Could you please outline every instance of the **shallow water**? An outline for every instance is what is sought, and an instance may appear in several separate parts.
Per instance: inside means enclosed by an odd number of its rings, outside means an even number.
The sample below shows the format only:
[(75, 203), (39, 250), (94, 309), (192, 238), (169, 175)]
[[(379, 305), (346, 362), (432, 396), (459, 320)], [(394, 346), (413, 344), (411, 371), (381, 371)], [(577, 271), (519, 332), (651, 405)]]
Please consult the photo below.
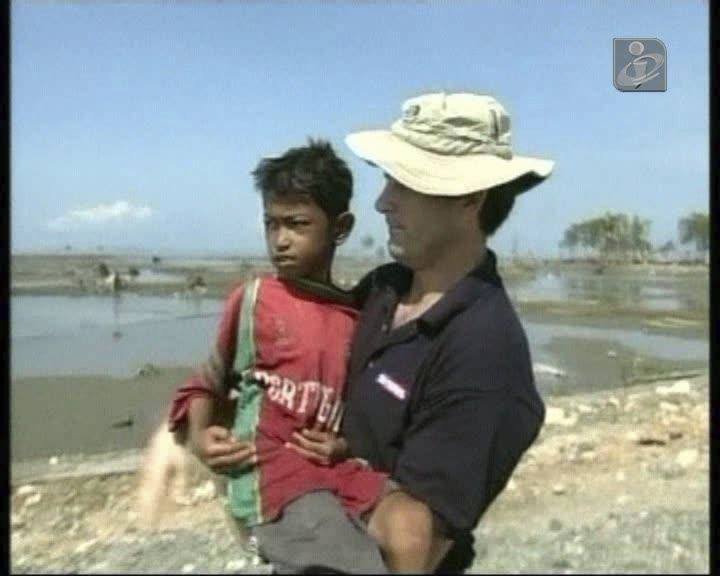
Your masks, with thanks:
[(204, 360), (213, 341), (222, 305), (220, 300), (197, 298), (173, 298), (124, 294), (117, 297), (107, 296), (13, 296), (11, 304), (11, 372), (13, 379), (18, 377), (72, 374), (105, 374), (119, 377), (130, 376), (146, 363), (162, 365), (184, 365), (195, 364)]
[(540, 271), (533, 280), (507, 284), (507, 289), (512, 298), (519, 301), (549, 300), (554, 301), (597, 301), (602, 304), (619, 305), (656, 310), (675, 311), (702, 308), (707, 309), (709, 298), (707, 281), (699, 278), (674, 277), (611, 272), (599, 275), (577, 271), (567, 271), (560, 273), (549, 271)]
[[(126, 294), (115, 296), (13, 296), (11, 304), (11, 373), (13, 379), (32, 376), (102, 374), (118, 377), (131, 376), (145, 364), (190, 366), (204, 361), (214, 340), (222, 304), (220, 300), (200, 297), (178, 298)], [(599, 364), (595, 356), (604, 356), (615, 346), (627, 349), (634, 355), (680, 362), (708, 363), (708, 339), (649, 334), (639, 329), (617, 329), (523, 321), (527, 333), (533, 360), (579, 374), (589, 371), (599, 372), (598, 379), (605, 377), (604, 371), (617, 372), (606, 358)], [(510, 287), (510, 293), (532, 294), (542, 300), (565, 284), (567, 290), (572, 284), (555, 277), (545, 277)], [(658, 285), (643, 287), (647, 298), (665, 298), (670, 288)], [(567, 380), (583, 388), (588, 379)], [(587, 343), (585, 354), (580, 353), (576, 343)]]

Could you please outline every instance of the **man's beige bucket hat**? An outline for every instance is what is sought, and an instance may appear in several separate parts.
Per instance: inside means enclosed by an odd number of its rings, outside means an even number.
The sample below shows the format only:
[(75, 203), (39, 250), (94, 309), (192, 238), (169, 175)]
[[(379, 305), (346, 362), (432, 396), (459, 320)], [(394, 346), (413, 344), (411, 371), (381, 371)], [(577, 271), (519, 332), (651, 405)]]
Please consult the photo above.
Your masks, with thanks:
[(403, 117), (393, 123), (390, 130), (376, 130), (356, 132), (347, 136), (346, 143), (355, 154), (380, 168), (408, 188), (424, 194), (444, 196), (461, 196), (490, 188), (523, 178), (524, 184), (518, 192), (525, 191), (550, 175), (554, 163), (549, 160), (513, 155), (511, 148), (510, 117), (500, 103), (490, 96), (471, 93), (432, 93), (418, 96), (405, 101), (402, 108)]

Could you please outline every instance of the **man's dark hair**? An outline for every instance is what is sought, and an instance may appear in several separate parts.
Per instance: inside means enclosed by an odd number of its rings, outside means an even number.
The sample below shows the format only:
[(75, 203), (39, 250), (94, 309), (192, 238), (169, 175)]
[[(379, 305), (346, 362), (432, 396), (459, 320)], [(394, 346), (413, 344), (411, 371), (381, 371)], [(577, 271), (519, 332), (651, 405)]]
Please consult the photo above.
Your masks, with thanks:
[(290, 148), (282, 156), (262, 159), (253, 173), (256, 188), (264, 195), (285, 196), (294, 194), (309, 196), (331, 219), (348, 210), (352, 192), (353, 182), (352, 175), (346, 163), (336, 155), (331, 145), (326, 141), (309, 139), (307, 146)]
[(515, 199), (517, 195), (528, 190), (541, 182), (543, 180), (531, 173), (504, 184), (491, 188), (486, 191), (486, 196), (481, 209), (478, 215), (479, 226), (486, 236), (491, 236), (508, 217), (514, 205)]

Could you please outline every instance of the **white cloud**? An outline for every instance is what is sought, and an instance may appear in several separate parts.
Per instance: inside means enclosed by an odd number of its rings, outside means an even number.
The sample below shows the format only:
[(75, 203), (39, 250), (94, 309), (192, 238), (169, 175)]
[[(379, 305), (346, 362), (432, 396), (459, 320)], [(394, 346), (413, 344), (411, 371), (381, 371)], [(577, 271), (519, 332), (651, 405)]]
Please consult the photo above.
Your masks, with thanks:
[(109, 204), (102, 204), (89, 208), (71, 210), (65, 214), (50, 221), (48, 227), (55, 230), (63, 230), (84, 225), (92, 225), (106, 223), (120, 223), (142, 221), (152, 216), (153, 212), (149, 206), (135, 206), (124, 200)]

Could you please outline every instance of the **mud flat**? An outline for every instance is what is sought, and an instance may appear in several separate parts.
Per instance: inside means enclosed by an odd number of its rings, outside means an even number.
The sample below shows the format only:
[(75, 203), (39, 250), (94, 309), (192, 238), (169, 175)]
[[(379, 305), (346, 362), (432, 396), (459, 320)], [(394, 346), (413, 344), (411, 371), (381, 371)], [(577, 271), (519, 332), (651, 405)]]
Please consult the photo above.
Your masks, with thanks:
[(164, 416), (173, 390), (192, 373), (191, 368), (173, 367), (147, 367), (133, 378), (115, 378), (104, 376), (70, 376), (21, 379), (12, 383), (11, 410), (11, 458), (14, 463), (56, 457), (62, 462), (69, 455), (93, 454), (137, 448), (143, 445)]
[[(476, 529), (476, 558), (470, 573), (534, 572), (539, 573), (706, 573), (709, 569), (709, 508), (708, 377), (704, 376), (642, 385), (616, 390), (549, 398), (546, 423), (538, 440), (525, 456), (505, 490), (494, 502)], [(222, 498), (210, 487), (208, 473), (199, 473), (153, 530), (139, 524), (136, 509), (137, 474), (131, 469), (140, 462), (139, 452), (124, 452), (24, 469), (24, 475), (14, 468), (11, 497), (11, 563), (13, 572), (144, 573), (255, 573), (268, 570), (238, 543), (225, 519)]]

